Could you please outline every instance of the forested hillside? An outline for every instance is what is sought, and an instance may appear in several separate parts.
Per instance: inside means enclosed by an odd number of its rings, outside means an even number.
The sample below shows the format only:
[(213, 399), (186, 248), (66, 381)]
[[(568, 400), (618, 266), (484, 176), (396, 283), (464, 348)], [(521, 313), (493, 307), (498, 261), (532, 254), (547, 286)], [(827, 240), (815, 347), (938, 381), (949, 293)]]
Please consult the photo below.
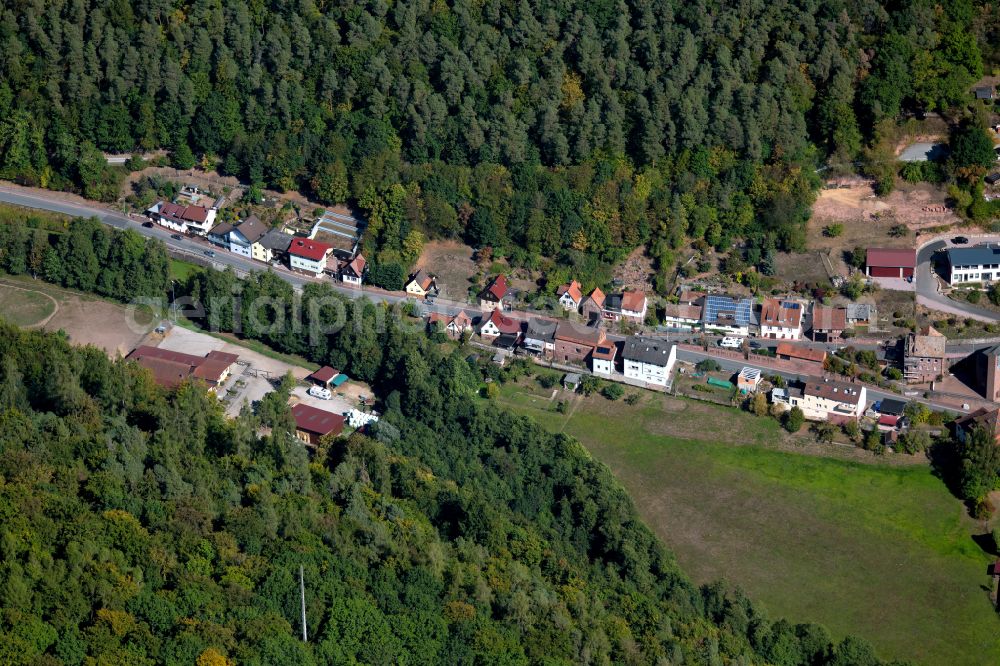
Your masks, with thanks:
[(187, 167), (200, 158), (251, 183), (308, 190), (321, 201), (359, 200), (377, 218), (366, 248), (376, 263), (404, 262), (422, 235), (459, 235), (474, 245), (491, 245), (523, 264), (543, 255), (614, 262), (638, 244), (651, 242), (654, 255), (662, 260), (688, 236), (722, 247), (733, 237), (750, 237), (766, 270), (768, 252), (802, 246), (801, 228), (816, 187), (815, 168), (825, 160), (850, 169), (879, 121), (907, 111), (940, 110), (968, 100), (968, 88), (982, 73), (982, 53), (996, 59), (1000, 17), (992, 0), (743, 0), (738, 2), (655, 0), (565, 2), (445, 1), (353, 2), (28, 0), (4, 3), (0, 17), (0, 176), (58, 188), (80, 188), (87, 196), (114, 199), (119, 184), (98, 151), (168, 149), (176, 166)]
[[(196, 386), (184, 386), (169, 396), (133, 363), (111, 362), (95, 348), (73, 348), (61, 337), (0, 327), (0, 664), (224, 664), (227, 657), (240, 664), (458, 663), (743, 663), (871, 665), (879, 663), (866, 642), (852, 637), (835, 644), (821, 627), (770, 621), (744, 597), (715, 586), (695, 589), (636, 515), (624, 490), (574, 440), (546, 433), (529, 420), (502, 413), (474, 396), (481, 377), (456, 349), (389, 327), (373, 340), (381, 350), (371, 369), (386, 411), (375, 434), (326, 443), (312, 458), (291, 434), (286, 385), (234, 421), (224, 420), (217, 400)], [(297, 569), (304, 566), (310, 642), (300, 642)]]

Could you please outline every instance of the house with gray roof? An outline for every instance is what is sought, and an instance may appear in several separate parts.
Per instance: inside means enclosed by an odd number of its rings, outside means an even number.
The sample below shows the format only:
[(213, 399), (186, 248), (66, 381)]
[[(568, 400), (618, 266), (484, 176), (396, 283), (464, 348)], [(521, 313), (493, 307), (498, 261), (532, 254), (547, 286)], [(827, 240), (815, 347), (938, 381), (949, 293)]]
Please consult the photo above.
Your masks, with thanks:
[(658, 338), (652, 338), (640, 336), (630, 336), (625, 341), (622, 354), (623, 362), (623, 371), (626, 378), (650, 386), (666, 388), (669, 384), (673, 369), (676, 362), (676, 343)]
[(948, 249), (946, 255), (948, 267), (948, 281), (952, 286), (964, 283), (989, 283), (1000, 279), (1000, 246), (992, 245), (981, 245), (972, 247), (957, 247)]

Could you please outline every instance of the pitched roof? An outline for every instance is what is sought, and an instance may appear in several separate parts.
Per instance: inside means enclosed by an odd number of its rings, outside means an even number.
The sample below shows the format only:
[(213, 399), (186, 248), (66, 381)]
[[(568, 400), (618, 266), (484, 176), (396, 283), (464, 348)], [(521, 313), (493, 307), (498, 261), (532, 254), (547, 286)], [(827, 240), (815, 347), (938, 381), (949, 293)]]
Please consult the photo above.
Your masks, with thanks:
[(432, 277), (422, 269), (421, 269), (412, 275), (407, 284), (416, 283), (422, 290), (427, 291), (432, 285), (434, 281)]
[(891, 398), (885, 398), (880, 401), (879, 413), (897, 416), (900, 416), (904, 413), (907, 402)]
[(470, 316), (462, 310), (453, 317), (450, 323), (453, 323), (457, 326), (464, 328), (471, 326), (472, 320)]
[(297, 403), (291, 410), (296, 423), (296, 429), (315, 434), (321, 437), (330, 434), (338, 434), (342, 432), (345, 420), (343, 416), (307, 405), (303, 403)]
[(796, 359), (822, 363), (826, 357), (826, 351), (822, 350), (794, 344), (786, 341), (778, 344), (776, 350), (776, 355), (780, 357), (785, 356)]
[(752, 323), (752, 301), (748, 298), (735, 299), (728, 296), (712, 294), (706, 297), (704, 309), (704, 322), (710, 324), (747, 326)]
[(543, 319), (533, 318), (528, 321), (527, 330), (525, 336), (526, 339), (540, 340), (550, 342), (554, 341), (557, 327), (557, 323), (553, 321)]
[(866, 265), (870, 267), (894, 267), (915, 268), (916, 264), (916, 250), (909, 248), (904, 249), (898, 248), (869, 248), (867, 251)]
[(234, 228), (232, 224), (227, 222), (221, 222), (213, 227), (208, 231), (209, 235), (218, 236), (223, 236), (229, 233)]
[(586, 326), (570, 322), (559, 322), (556, 327), (554, 336), (556, 340), (566, 341), (594, 347), (603, 342), (606, 336), (604, 330), (599, 327)]
[(357, 254), (351, 261), (346, 263), (343, 270), (352, 274), (360, 278), (363, 274), (366, 265), (366, 261), (362, 254)]
[(141, 345), (131, 352), (127, 358), (133, 360), (152, 371), (157, 382), (172, 388), (190, 376), (213, 383), (218, 383), (230, 366), (239, 359), (237, 355), (214, 350), (203, 356), (199, 356), (145, 345)]
[(706, 295), (705, 292), (692, 289), (689, 287), (684, 286), (679, 289), (678, 297), (681, 304), (697, 304), (702, 302)]
[(1000, 409), (980, 407), (980, 408), (955, 420), (955, 425), (963, 429), (970, 429), (979, 426), (991, 431), (996, 434), (998, 430), (998, 423), (1000, 423)]
[(284, 252), (288, 250), (293, 238), (291, 235), (281, 232), (276, 229), (271, 229), (262, 236), (259, 241), (261, 245), (268, 249), (275, 251)]
[(667, 304), (664, 308), (664, 312), (665, 316), (680, 319), (684, 319), (698, 321), (702, 318), (703, 306), (694, 304)]
[(309, 375), (307, 379), (315, 380), (320, 382), (327, 383), (340, 373), (339, 371), (329, 366), (324, 366)]
[(811, 377), (805, 381), (804, 395), (855, 405), (859, 404), (861, 390), (855, 386), (851, 384), (830, 379)]
[(844, 331), (847, 327), (846, 317), (847, 311), (843, 308), (836, 308), (819, 305), (815, 305), (813, 312), (813, 329), (826, 331), (831, 330)]
[(630, 336), (625, 340), (622, 355), (624, 359), (664, 367), (668, 364), (671, 350), (676, 343), (670, 341), (639, 336)]
[(521, 322), (508, 317), (498, 310), (493, 310), (489, 318), (483, 322), (484, 327), (487, 322), (492, 322), (495, 327), (499, 330), (501, 334), (511, 334), (520, 333), (521, 329)]
[(626, 291), (622, 294), (621, 307), (622, 310), (627, 310), (631, 312), (640, 312), (646, 307), (646, 296), (644, 292), (640, 291)]
[(605, 295), (599, 288), (595, 288), (588, 296), (588, 300), (592, 300), (598, 307), (603, 308), (606, 299)]
[(946, 351), (947, 338), (937, 331), (932, 326), (928, 326), (916, 333), (911, 333), (908, 337), (908, 342), (906, 351), (908, 356), (915, 356), (929, 358), (944, 358)]
[(764, 300), (761, 317), (761, 325), (766, 326), (797, 329), (801, 325), (802, 307), (800, 303), (793, 301), (788, 301), (775, 298), (769, 298)]
[(246, 219), (235, 227), (235, 230), (239, 232), (248, 242), (253, 243), (257, 242), (260, 238), (266, 234), (269, 229), (256, 215), (252, 215)]
[(581, 286), (574, 278), (570, 283), (559, 286), (557, 290), (557, 296), (562, 297), (563, 295), (568, 293), (575, 303), (579, 303), (582, 299)]
[(206, 221), (208, 216), (209, 210), (203, 207), (191, 205), (189, 206), (167, 202), (161, 202), (158, 209), (158, 213), (162, 216), (186, 222), (202, 223)]
[(596, 359), (613, 360), (617, 354), (617, 346), (612, 342), (604, 342), (597, 346), (592, 353), (592, 357)]
[(483, 291), (481, 295), (484, 299), (489, 300), (500, 301), (506, 296), (509, 289), (508, 283), (505, 276), (502, 274), (495, 277), (491, 281)]
[(333, 247), (326, 243), (304, 238), (294, 238), (290, 245), (288, 250), (289, 254), (307, 259), (313, 261), (320, 261)]
[(1000, 263), (1000, 246), (979, 245), (974, 247), (954, 248), (950, 248), (947, 252), (948, 261), (953, 266), (961, 266), (965, 265), (976, 266), (989, 264)]

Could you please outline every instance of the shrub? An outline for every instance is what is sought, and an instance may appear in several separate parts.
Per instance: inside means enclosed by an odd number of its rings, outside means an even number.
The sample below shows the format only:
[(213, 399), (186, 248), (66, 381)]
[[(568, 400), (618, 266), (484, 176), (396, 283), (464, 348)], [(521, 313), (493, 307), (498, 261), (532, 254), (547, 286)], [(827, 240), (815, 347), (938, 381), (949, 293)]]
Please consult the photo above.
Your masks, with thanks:
[(840, 223), (835, 223), (824, 227), (823, 232), (824, 236), (832, 238), (838, 237), (842, 235), (844, 231), (844, 225)]
[(548, 373), (544, 373), (537, 376), (537, 380), (539, 384), (542, 388), (548, 389), (553, 387), (557, 383), (558, 379), (555, 375)]
[(619, 383), (608, 383), (601, 391), (602, 395), (606, 398), (613, 401), (619, 400), (624, 394), (625, 390)]
[(703, 359), (696, 364), (695, 368), (700, 372), (715, 372), (721, 370), (721, 367), (719, 363), (713, 359)]
[(640, 395), (637, 393), (631, 393), (625, 397), (625, 403), (629, 405), (634, 405), (638, 403), (640, 399)]
[(783, 427), (789, 432), (798, 432), (801, 428), (804, 422), (804, 415), (802, 411), (799, 407), (792, 407), (789, 411), (785, 413), (783, 421)]

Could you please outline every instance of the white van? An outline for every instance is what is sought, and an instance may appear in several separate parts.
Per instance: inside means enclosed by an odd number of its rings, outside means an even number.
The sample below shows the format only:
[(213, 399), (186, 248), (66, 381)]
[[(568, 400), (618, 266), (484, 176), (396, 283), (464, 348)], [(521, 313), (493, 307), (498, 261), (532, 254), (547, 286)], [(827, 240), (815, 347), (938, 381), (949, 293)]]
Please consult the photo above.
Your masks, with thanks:
[(719, 341), (719, 346), (724, 348), (739, 349), (743, 346), (743, 339), (739, 337), (731, 336), (726, 336)]
[(328, 400), (332, 398), (332, 394), (330, 390), (326, 388), (319, 386), (312, 386), (308, 391), (309, 395), (316, 397), (321, 399)]

